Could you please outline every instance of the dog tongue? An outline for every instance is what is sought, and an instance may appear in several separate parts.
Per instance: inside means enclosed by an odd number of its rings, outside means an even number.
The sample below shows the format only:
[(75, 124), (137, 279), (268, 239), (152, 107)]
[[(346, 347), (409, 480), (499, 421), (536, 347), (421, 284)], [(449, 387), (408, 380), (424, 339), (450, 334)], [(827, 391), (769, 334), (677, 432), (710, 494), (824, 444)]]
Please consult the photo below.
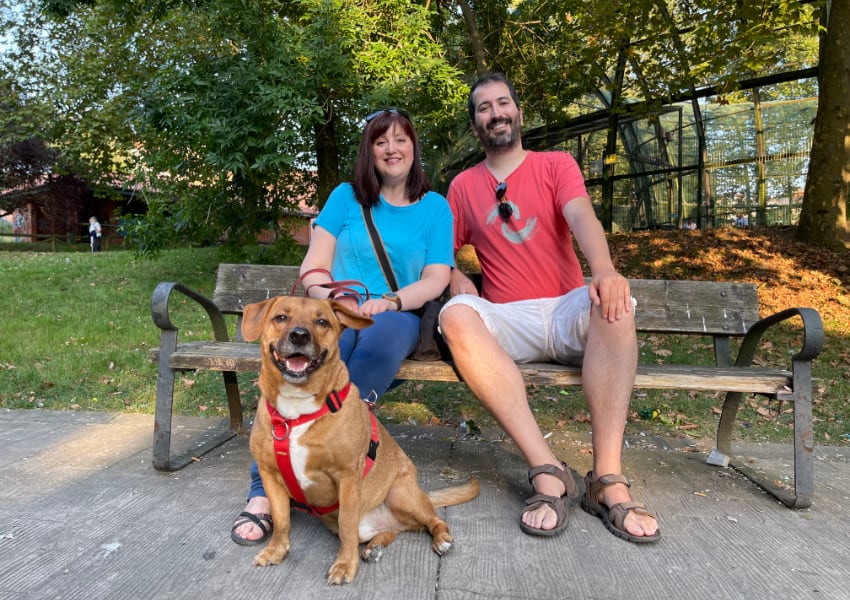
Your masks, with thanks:
[(295, 372), (299, 372), (304, 370), (310, 365), (310, 361), (307, 357), (300, 355), (296, 355), (286, 359), (286, 366), (290, 371)]

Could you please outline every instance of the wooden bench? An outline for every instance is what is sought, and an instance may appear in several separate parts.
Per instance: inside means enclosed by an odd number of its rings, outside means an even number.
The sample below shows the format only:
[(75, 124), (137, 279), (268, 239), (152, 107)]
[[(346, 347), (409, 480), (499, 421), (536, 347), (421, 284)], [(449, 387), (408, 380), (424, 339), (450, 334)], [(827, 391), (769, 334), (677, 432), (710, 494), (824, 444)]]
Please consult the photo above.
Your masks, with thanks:
[[(757, 291), (754, 284), (693, 281), (629, 280), (637, 302), (636, 321), (638, 332), (708, 336), (713, 339), (714, 365), (640, 364), (634, 388), (727, 392), (717, 432), (715, 457), (730, 458), (732, 465), (790, 507), (810, 507), (813, 490), (812, 362), (823, 347), (823, 325), (818, 312), (810, 308), (792, 308), (759, 320)], [(260, 346), (241, 339), (241, 318), (244, 305), (287, 293), (298, 276), (298, 267), (236, 264), (220, 264), (212, 301), (177, 282), (161, 282), (154, 290), (151, 309), (154, 322), (161, 331), (160, 346), (151, 353), (158, 367), (153, 455), (156, 470), (174, 471), (244, 430), (236, 373), (260, 371)], [(742, 396), (753, 393), (794, 403), (794, 493), (731, 458), (732, 430)], [(185, 456), (171, 457), (173, 393), (176, 372), (194, 370), (220, 371), (223, 375), (230, 416), (230, 429), (208, 439)], [(802, 347), (791, 356), (789, 368), (771, 368), (753, 365), (762, 335), (773, 325), (795, 317), (802, 320)], [(178, 327), (171, 322), (168, 305), (174, 291), (197, 302), (208, 313), (213, 333), (211, 340), (178, 344)], [(556, 364), (523, 364), (520, 368), (527, 383), (556, 386), (576, 386), (581, 384), (581, 368)], [(406, 360), (398, 371), (398, 379), (452, 382), (461, 381), (452, 365), (444, 361), (424, 362)], [(236, 315), (235, 338), (229, 335), (225, 315)], [(730, 339), (742, 339), (733, 363)]]

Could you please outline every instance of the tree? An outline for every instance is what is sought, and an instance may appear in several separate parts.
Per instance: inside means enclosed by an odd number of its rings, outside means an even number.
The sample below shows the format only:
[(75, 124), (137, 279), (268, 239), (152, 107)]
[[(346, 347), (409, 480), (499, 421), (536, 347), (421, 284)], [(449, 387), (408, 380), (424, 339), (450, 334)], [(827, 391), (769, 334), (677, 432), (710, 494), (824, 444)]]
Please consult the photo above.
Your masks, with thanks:
[(850, 41), (845, 34), (850, 26), (850, 2), (832, 2), (828, 10), (827, 26), (823, 34), (818, 80), (820, 92), (804, 200), (797, 234), (799, 239), (815, 245), (836, 246), (850, 241), (847, 217), (850, 181), (850, 74)]
[[(826, 0), (689, 0), (685, 2), (638, 0), (604, 3), (581, 0), (421, 0), (366, 0), (355, 3), (340, 0), (176, 2), (169, 0), (28, 0), (48, 9), (56, 19), (45, 25), (50, 48), (29, 65), (56, 110), (47, 140), (61, 155), (63, 165), (108, 181), (131, 175), (150, 203), (149, 217), (135, 228), (142, 249), (156, 250), (171, 239), (248, 241), (258, 229), (274, 228), (297, 198), (307, 195), (317, 205), (347, 172), (365, 115), (379, 107), (402, 105), (414, 115), (431, 181), (442, 190), (447, 180), (438, 177), (445, 165), (477, 160), (481, 153), (464, 112), (465, 84), (488, 69), (506, 72), (521, 91), (526, 122), (550, 146), (564, 143), (554, 133), (576, 116), (604, 107), (615, 98), (618, 113), (638, 104), (650, 112), (680, 95), (712, 84), (725, 99), (734, 101), (736, 82), (769, 73), (800, 68), (796, 61), (811, 55), (805, 43), (818, 24), (811, 16)], [(612, 133), (623, 126), (625, 119), (611, 118)]]
[[(76, 36), (62, 40), (65, 57), (55, 67), (71, 90), (57, 82), (54, 94), (99, 107), (85, 114), (113, 124), (113, 133), (100, 132), (88, 139), (109, 140), (103, 147), (122, 150), (124, 175), (132, 173), (150, 205), (146, 220), (134, 220), (131, 232), (143, 252), (152, 252), (175, 238), (203, 241), (224, 238), (236, 245), (252, 242), (257, 231), (277, 228), (302, 199), (318, 205), (349, 171), (365, 115), (377, 108), (401, 104), (413, 114), (423, 138), (435, 143), (424, 150), (428, 157), (453, 128), (439, 125), (453, 118), (464, 89), (457, 72), (442, 58), (442, 47), (429, 36), (426, 8), (397, 0), (375, 0), (353, 3), (336, 0), (304, 0), (297, 2), (223, 0), (213, 3), (181, 3), (143, 0), (82, 2), (47, 0), (42, 4), (56, 16), (58, 24), (69, 23)], [(55, 138), (75, 143), (67, 128)]]
[[(45, 141), (43, 133), (35, 125), (43, 115), (43, 105), (36, 100), (29, 100), (17, 78), (12, 76), (10, 61), (22, 59), (21, 55), (6, 56), (0, 64), (0, 136), (0, 209), (0, 216), (13, 212), (30, 202), (32, 188), (45, 180), (56, 157)], [(10, 32), (11, 26), (4, 11), (0, 17), (0, 31)]]

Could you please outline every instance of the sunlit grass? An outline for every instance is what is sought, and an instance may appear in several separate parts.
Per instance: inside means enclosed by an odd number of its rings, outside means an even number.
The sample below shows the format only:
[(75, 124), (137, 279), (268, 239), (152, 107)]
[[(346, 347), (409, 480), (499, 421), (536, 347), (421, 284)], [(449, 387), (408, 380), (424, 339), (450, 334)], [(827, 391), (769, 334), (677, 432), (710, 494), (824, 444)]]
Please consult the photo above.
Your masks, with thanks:
[[(49, 253), (0, 252), (1, 309), (4, 316), (0, 341), (0, 407), (133, 412), (151, 414), (155, 405), (156, 366), (150, 362), (149, 351), (159, 345), (159, 332), (150, 318), (151, 293), (159, 281), (180, 281), (208, 296), (214, 291), (216, 266), (223, 260), (215, 248), (168, 250), (154, 260), (140, 259), (126, 251)], [(407, 382), (385, 395), (378, 414), (387, 422), (495, 427), (493, 419), (463, 384)], [(627, 433), (648, 432), (708, 438), (714, 437), (723, 393), (634, 390)], [(815, 362), (815, 430), (817, 443), (850, 444), (850, 413), (846, 400), (850, 395), (850, 343), (827, 322), (825, 351)], [(529, 399), (543, 431), (585, 431), (589, 428), (586, 403), (581, 390), (529, 386)], [(227, 416), (221, 373), (215, 372), (180, 373), (175, 384), (175, 409), (178, 414)], [(746, 397), (739, 417), (740, 435), (748, 439), (789, 440), (791, 432), (791, 406), (757, 397)], [(712, 360), (712, 343), (707, 337), (640, 336), (640, 362), (706, 363)], [(211, 333), (206, 315), (195, 303), (174, 295), (170, 309), (181, 340), (210, 339)], [(764, 348), (766, 364), (790, 365), (790, 349), (799, 348), (799, 331), (792, 326), (772, 333)], [(257, 404), (256, 374), (239, 374), (244, 411), (250, 416)]]

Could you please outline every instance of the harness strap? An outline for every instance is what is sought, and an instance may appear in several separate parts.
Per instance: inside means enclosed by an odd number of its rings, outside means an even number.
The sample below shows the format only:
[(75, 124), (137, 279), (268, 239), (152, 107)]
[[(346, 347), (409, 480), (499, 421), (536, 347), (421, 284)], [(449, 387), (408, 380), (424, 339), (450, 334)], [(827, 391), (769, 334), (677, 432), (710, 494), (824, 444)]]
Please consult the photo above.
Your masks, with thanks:
[[(291, 507), (319, 516), (335, 511), (340, 507), (338, 502), (331, 506), (319, 507), (310, 505), (297, 479), (292, 466), (289, 446), (290, 434), (292, 428), (319, 418), (330, 412), (335, 413), (340, 409), (348, 394), (350, 387), (350, 382), (342, 390), (331, 392), (326, 399), (324, 406), (313, 413), (301, 416), (296, 419), (286, 419), (282, 417), (271, 403), (267, 401), (267, 407), (271, 416), (276, 461), (291, 498)], [(363, 477), (364, 479), (374, 465), (379, 444), (377, 421), (374, 414), (370, 412), (371, 428), (371, 438), (369, 448), (366, 455)]]

